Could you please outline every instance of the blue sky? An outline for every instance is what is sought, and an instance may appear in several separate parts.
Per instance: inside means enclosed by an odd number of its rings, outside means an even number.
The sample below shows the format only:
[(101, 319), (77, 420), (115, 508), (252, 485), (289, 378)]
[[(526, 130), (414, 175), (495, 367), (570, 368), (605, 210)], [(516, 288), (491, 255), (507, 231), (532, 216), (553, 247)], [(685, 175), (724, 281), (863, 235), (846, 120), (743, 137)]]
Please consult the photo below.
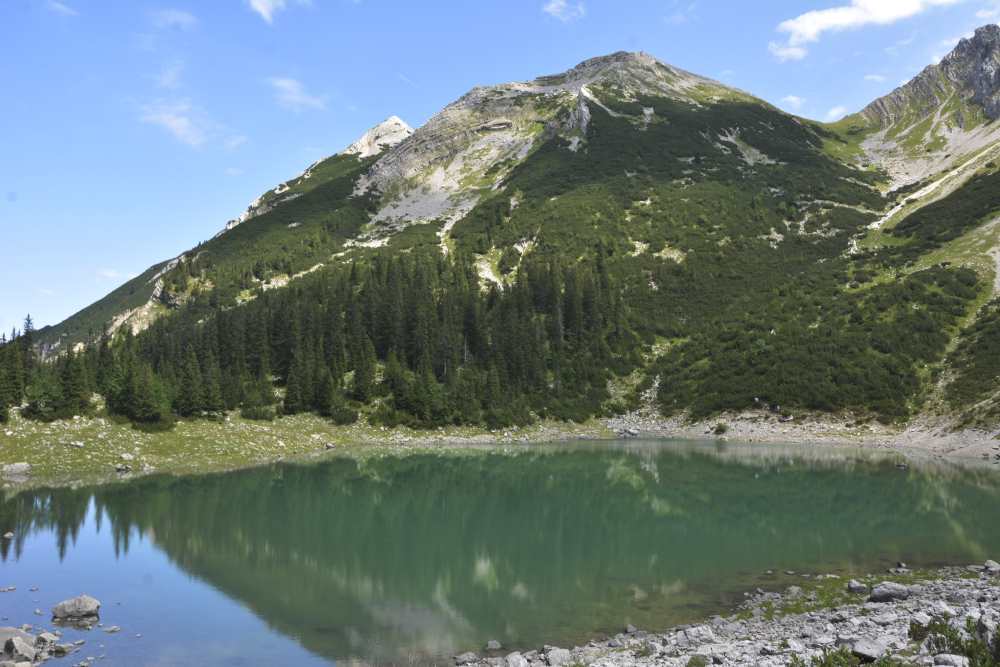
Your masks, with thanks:
[(747, 90), (790, 111), (823, 120), (857, 109), (914, 75), (977, 26), (1000, 19), (1000, 0), (542, 0), (399, 2), (381, 0), (1, 0), (0, 39), (0, 329), (8, 330), (29, 311), (39, 325), (56, 323), (156, 262), (174, 256), (215, 233), (261, 192), (297, 174), (312, 161), (341, 149), (372, 125), (395, 113), (415, 127), (472, 87), (562, 71), (587, 58), (619, 50), (644, 50), (667, 62)]

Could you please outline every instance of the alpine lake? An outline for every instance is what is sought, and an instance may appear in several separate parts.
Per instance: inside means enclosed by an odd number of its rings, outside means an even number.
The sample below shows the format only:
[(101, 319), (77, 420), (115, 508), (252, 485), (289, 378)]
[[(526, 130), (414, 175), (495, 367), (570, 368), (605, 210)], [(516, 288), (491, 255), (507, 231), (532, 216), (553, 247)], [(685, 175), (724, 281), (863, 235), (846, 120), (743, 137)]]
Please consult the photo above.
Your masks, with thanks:
[(309, 464), (284, 463), (233, 472), (184, 477), (150, 476), (87, 487), (9, 491), (0, 504), (0, 531), (15, 534), (0, 543), (0, 588), (16, 587), (0, 595), (0, 625), (51, 627), (49, 612), (58, 601), (86, 592), (102, 602), (99, 628), (63, 630), (63, 641), (87, 641), (69, 661), (103, 656), (103, 665), (299, 665), (361, 662), (381, 664), (447, 664), (457, 652), (482, 650), (489, 639), (501, 642), (505, 652), (551, 645), (568, 647), (619, 632), (628, 624), (652, 631), (733, 611), (749, 589), (777, 590), (802, 581), (802, 574), (834, 573), (844, 577), (886, 570), (900, 560), (916, 566), (974, 563), (1000, 553), (1000, 474), (985, 468), (942, 462), (901, 461), (900, 457), (833, 447), (643, 440), (499, 447), (473, 451), (329, 458)]

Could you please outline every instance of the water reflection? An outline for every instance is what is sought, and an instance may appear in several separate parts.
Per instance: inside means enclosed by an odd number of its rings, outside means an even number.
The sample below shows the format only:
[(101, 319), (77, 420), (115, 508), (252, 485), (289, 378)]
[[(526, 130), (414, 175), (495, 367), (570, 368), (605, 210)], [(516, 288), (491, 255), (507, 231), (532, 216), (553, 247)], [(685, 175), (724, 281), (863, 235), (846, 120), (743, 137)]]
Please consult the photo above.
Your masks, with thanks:
[[(842, 453), (802, 458), (802, 449), (663, 447), (634, 443), (620, 446), (531, 448), (476, 455), (386, 457), (360, 461), (337, 459), (318, 465), (282, 465), (240, 472), (191, 478), (162, 477), (79, 490), (42, 490), (19, 494), (0, 504), (0, 529), (14, 531), (16, 539), (0, 543), (5, 568), (17, 562), (26, 541), (40, 534), (53, 534), (61, 557), (74, 549), (82, 532), (108, 530), (117, 552), (127, 559), (131, 541), (140, 536), (156, 545), (176, 566), (248, 606), (276, 632), (295, 638), (319, 656), (386, 662), (429, 659), (480, 646), (493, 637), (512, 647), (575, 642), (631, 624), (655, 628), (697, 617), (729, 603), (766, 569), (810, 571), (867, 570), (897, 559), (925, 563), (974, 561), (1000, 553), (1000, 477), (988, 471), (917, 466), (902, 471), (890, 460), (869, 460)], [(177, 632), (198, 619), (168, 618), (163, 622)]]

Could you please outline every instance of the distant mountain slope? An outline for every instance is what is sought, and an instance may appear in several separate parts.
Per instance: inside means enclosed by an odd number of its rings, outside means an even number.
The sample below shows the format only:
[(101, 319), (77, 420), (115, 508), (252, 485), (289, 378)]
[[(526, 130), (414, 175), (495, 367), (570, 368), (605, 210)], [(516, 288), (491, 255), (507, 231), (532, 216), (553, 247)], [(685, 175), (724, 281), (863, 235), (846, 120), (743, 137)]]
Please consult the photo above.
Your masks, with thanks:
[[(640, 338), (621, 365), (613, 411), (653, 397), (661, 410), (704, 417), (721, 411), (784, 406), (905, 418), (921, 410), (955, 411), (957, 395), (993, 401), (982, 331), (992, 331), (1000, 253), (1000, 192), (998, 188), (1000, 27), (986, 26), (908, 84), (837, 124), (826, 125), (794, 117), (748, 94), (659, 62), (648, 54), (618, 53), (585, 61), (563, 74), (471, 90), (414, 131), (393, 116), (343, 151), (311, 166), (303, 174), (265, 193), (219, 235), (144, 274), (65, 322), (40, 333), (57, 350), (126, 326), (137, 332), (158, 318), (186, 327), (193, 316), (164, 317), (197, 306), (197, 323), (238, 306), (283, 321), (287, 313), (310, 309), (300, 291), (279, 289), (302, 282), (326, 300), (323, 286), (343, 279), (368, 300), (359, 313), (380, 363), (389, 364), (385, 327), (400, 326), (379, 299), (402, 299), (386, 285), (399, 258), (413, 257), (412, 278), (429, 285), (429, 264), (464, 288), (467, 267), (484, 295), (539, 288), (538, 281), (560, 281), (564, 267), (581, 266), (621, 288), (609, 306)], [(557, 315), (536, 315), (545, 337), (563, 329), (561, 303)], [(453, 342), (455, 318), (438, 309), (442, 336)], [(278, 382), (290, 371), (289, 351), (272, 339), (273, 353), (285, 359)], [(634, 344), (624, 330), (612, 337), (619, 352)], [(535, 308), (553, 305), (537, 294)], [(483, 308), (504, 307), (490, 296)]]

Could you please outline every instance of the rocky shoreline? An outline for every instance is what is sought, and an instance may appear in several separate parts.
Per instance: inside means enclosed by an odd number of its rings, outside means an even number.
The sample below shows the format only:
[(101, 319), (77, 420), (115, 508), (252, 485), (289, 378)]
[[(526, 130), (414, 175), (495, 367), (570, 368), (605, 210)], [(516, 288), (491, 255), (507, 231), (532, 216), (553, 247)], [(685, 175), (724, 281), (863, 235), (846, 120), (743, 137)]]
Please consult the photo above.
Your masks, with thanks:
[[(505, 652), (499, 642), (490, 641), (481, 654), (467, 652), (453, 658), (458, 667), (574, 667), (578, 665), (601, 667), (703, 667), (719, 665), (775, 667), (814, 665), (834, 667), (859, 664), (971, 667), (1000, 665), (1000, 563), (988, 559), (984, 564), (945, 568), (928, 572), (912, 572), (902, 563), (885, 574), (847, 580), (832, 574), (802, 575), (802, 585), (791, 585), (779, 593), (755, 589), (730, 616), (716, 616), (703, 623), (675, 627), (663, 632), (648, 632), (629, 626), (616, 635), (570, 649), (548, 645), (527, 652)], [(52, 609), (52, 630), (27, 624), (16, 627), (0, 627), (0, 667), (28, 667), (79, 653), (86, 640), (62, 641), (61, 627), (117, 633), (117, 626), (104, 627), (99, 623), (100, 601), (84, 595), (61, 602)], [(87, 667), (99, 658), (87, 657), (73, 667)]]
[(706, 667), (710, 665), (751, 665), (767, 667), (790, 665), (838, 665), (865, 664), (973, 667), (977, 665), (1000, 665), (1000, 564), (991, 560), (982, 565), (946, 568), (923, 575), (912, 574), (902, 563), (885, 576), (845, 581), (836, 575), (811, 576), (811, 585), (791, 586), (781, 593), (755, 590), (732, 616), (713, 618), (706, 623), (677, 627), (659, 634), (628, 627), (615, 636), (571, 649), (549, 646), (528, 652), (503, 653), (498, 643), (492, 641), (484, 655), (466, 653), (455, 657), (455, 665), (471, 667), (556, 667), (588, 664), (597, 667)]

